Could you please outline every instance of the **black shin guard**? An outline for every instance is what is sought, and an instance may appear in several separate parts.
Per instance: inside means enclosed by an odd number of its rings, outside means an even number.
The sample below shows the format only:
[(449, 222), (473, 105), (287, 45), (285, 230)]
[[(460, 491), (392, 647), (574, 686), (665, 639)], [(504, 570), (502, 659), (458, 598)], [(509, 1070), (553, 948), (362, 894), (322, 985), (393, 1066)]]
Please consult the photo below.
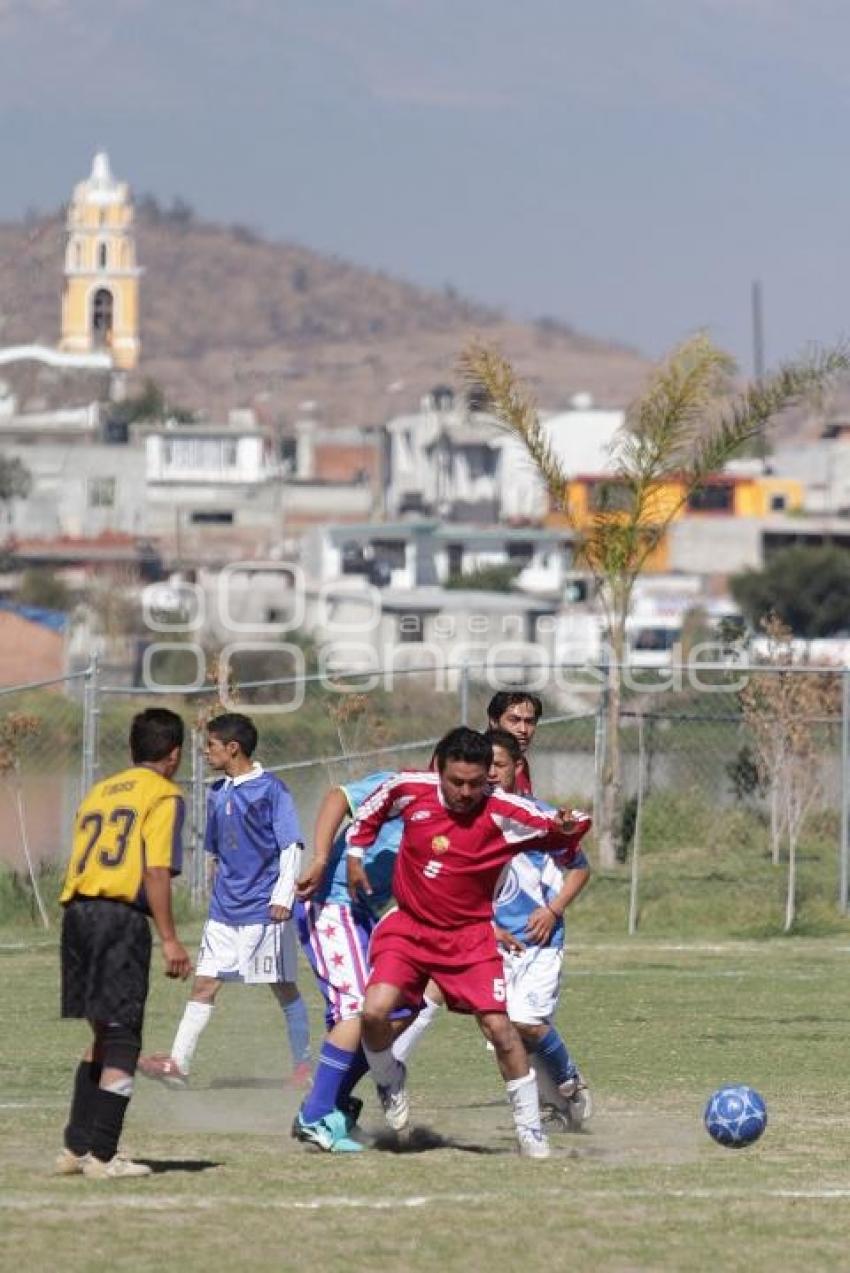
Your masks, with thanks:
[(94, 1117), (92, 1122), (90, 1152), (98, 1159), (104, 1162), (110, 1161), (117, 1151), (126, 1112), (130, 1098), (102, 1089), (98, 1089), (95, 1104)]
[(91, 1136), (102, 1066), (96, 1062), (80, 1061), (76, 1072), (69, 1120), (64, 1132), (64, 1143), (71, 1152), (79, 1156), (86, 1154), (91, 1150)]

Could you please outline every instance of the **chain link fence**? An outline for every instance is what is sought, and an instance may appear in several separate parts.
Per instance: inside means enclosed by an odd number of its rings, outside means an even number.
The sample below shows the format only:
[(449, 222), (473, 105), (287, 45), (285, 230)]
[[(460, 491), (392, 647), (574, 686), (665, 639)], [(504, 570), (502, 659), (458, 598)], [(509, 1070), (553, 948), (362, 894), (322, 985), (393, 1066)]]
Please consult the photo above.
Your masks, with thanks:
[[(0, 689), (0, 793), (7, 829), (0, 860), (15, 871), (25, 869), (25, 849), (36, 864), (62, 863), (69, 850), (75, 807), (95, 778), (126, 766), (129, 720), (140, 709), (157, 702), (181, 713), (188, 730), (181, 774), (188, 807), (185, 879), (196, 901), (206, 890), (202, 845), (207, 775), (203, 758), (205, 722), (221, 710), (241, 710), (254, 717), (260, 733), (259, 760), (291, 786), (308, 839), (316, 810), (328, 786), (377, 770), (426, 766), (438, 737), (460, 722), (484, 726), (488, 701), (496, 689), (526, 687), (541, 697), (544, 712), (530, 758), (536, 793), (544, 798), (598, 810), (612, 742), (609, 702), (612, 669), (571, 666), (525, 668), (464, 663), (425, 671), (285, 678), (229, 686), (223, 700), (218, 686), (202, 686), (177, 693), (105, 684), (97, 665), (64, 680)], [(771, 837), (771, 802), (778, 795), (764, 761), (765, 742), (746, 686), (804, 685), (802, 678), (818, 677), (823, 692), (809, 711), (801, 693), (784, 705), (787, 719), (776, 719), (774, 742), (798, 745), (800, 728), (808, 729), (805, 756), (811, 778), (806, 815), (834, 845), (835, 891), (841, 911), (848, 902), (848, 738), (850, 734), (850, 673), (740, 666), (699, 669), (698, 679), (687, 666), (639, 672), (624, 668), (616, 741), (623, 775), (616, 833), (622, 861), (662, 845), (668, 857), (705, 843), (710, 868), (711, 820), (752, 815), (741, 835)], [(761, 715), (770, 719), (771, 697), (766, 690)], [(656, 856), (651, 870), (664, 871), (664, 857)]]

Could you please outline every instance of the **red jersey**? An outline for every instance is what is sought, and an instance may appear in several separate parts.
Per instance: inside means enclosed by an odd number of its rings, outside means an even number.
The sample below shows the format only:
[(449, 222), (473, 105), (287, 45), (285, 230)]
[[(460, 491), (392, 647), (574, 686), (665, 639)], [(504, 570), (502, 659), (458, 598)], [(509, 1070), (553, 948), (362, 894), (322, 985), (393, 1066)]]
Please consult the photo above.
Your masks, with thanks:
[(442, 928), (455, 928), (492, 919), (494, 890), (504, 867), (515, 854), (534, 848), (558, 853), (562, 864), (567, 866), (580, 853), (579, 842), (591, 822), (565, 833), (548, 814), (526, 799), (499, 791), (491, 792), (471, 814), (452, 813), (444, 804), (437, 772), (407, 772), (388, 779), (363, 802), (348, 834), (348, 844), (356, 848), (369, 848), (386, 819), (400, 817), (404, 825), (393, 881), (393, 892), (400, 908), (421, 922)]
[(527, 759), (527, 755), (523, 755), (520, 760), (516, 768), (514, 786), (514, 793), (523, 797), (530, 797), (533, 793), (532, 783), (529, 765)]

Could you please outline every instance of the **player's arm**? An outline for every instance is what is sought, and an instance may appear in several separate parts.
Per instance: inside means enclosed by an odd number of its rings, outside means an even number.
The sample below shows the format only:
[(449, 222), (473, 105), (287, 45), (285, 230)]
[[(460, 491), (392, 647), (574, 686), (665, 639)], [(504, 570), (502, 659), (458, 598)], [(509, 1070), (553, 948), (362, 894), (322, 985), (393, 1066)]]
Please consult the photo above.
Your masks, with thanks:
[(383, 783), (360, 805), (355, 819), (347, 834), (347, 879), (349, 893), (354, 901), (359, 894), (371, 895), (372, 891), (364, 865), (365, 853), (375, 842), (382, 826), (390, 819), (399, 815), (405, 806), (414, 797), (405, 789), (405, 775), (396, 775)]
[(281, 922), (290, 918), (295, 899), (296, 882), (303, 852), (303, 845), (298, 815), (290, 793), (283, 783), (275, 783), (273, 813), (275, 838), (279, 851), (279, 869), (278, 878), (269, 901), (270, 917), (273, 922)]
[(180, 872), (182, 864), (182, 830), (185, 811), (184, 800), (178, 796), (160, 800), (146, 816), (144, 828), (144, 842), (145, 864), (143, 872), (143, 886), (154, 923), (161, 942), (166, 976), (185, 979), (191, 971), (191, 961), (185, 949), (178, 939), (172, 911), (172, 877)]
[(557, 809), (541, 808), (530, 800), (514, 797), (497, 796), (490, 797), (497, 802), (499, 812), (496, 819), (512, 852), (521, 852), (530, 847), (540, 851), (558, 854), (563, 866), (571, 866), (581, 852), (580, 843), (593, 824), (589, 814), (573, 809)]
[(314, 830), (313, 849), (313, 857), (309, 867), (296, 882), (296, 897), (302, 900), (308, 900), (320, 887), (327, 869), (335, 839), (343, 822), (350, 814), (349, 802), (343, 788), (335, 787), (327, 792), (319, 809)]
[(562, 885), (559, 891), (549, 902), (533, 911), (529, 918), (526, 928), (530, 941), (540, 946), (547, 943), (555, 927), (567, 909), (587, 885), (590, 875), (590, 868), (582, 852), (575, 863), (564, 872)]

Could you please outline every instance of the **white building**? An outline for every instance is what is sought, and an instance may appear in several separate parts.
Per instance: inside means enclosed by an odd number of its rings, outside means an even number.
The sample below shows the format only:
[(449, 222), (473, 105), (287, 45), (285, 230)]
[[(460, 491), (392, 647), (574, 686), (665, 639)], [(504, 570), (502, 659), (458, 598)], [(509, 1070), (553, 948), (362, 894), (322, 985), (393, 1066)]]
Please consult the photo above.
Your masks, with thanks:
[[(438, 390), (424, 400), (420, 412), (395, 418), (386, 425), (389, 444), (389, 471), (386, 498), (389, 515), (437, 514), (444, 519), (481, 522), (537, 520), (549, 510), (546, 492), (522, 444), (485, 412), (471, 412), (463, 405), (458, 405), (449, 390)], [(589, 395), (576, 395), (569, 410), (562, 412), (541, 412), (541, 422), (551, 447), (567, 473), (606, 472), (611, 468), (610, 448), (624, 422), (624, 411), (596, 409)]]
[(464, 578), (490, 567), (516, 567), (515, 585), (520, 591), (562, 598), (572, 565), (572, 539), (569, 532), (507, 527), (483, 527), (446, 524), (429, 519), (380, 524), (373, 523), (320, 526), (307, 531), (302, 542), (302, 564), (308, 581), (320, 585), (358, 576), (378, 586), (407, 589), (459, 583)]
[(147, 520), (144, 451), (139, 447), (93, 443), (82, 445), (44, 441), (36, 445), (3, 446), (3, 455), (20, 459), (30, 473), (32, 484), (27, 498), (14, 500), (10, 511), (11, 531), (18, 537), (93, 537), (109, 531), (141, 536), (147, 533)]

